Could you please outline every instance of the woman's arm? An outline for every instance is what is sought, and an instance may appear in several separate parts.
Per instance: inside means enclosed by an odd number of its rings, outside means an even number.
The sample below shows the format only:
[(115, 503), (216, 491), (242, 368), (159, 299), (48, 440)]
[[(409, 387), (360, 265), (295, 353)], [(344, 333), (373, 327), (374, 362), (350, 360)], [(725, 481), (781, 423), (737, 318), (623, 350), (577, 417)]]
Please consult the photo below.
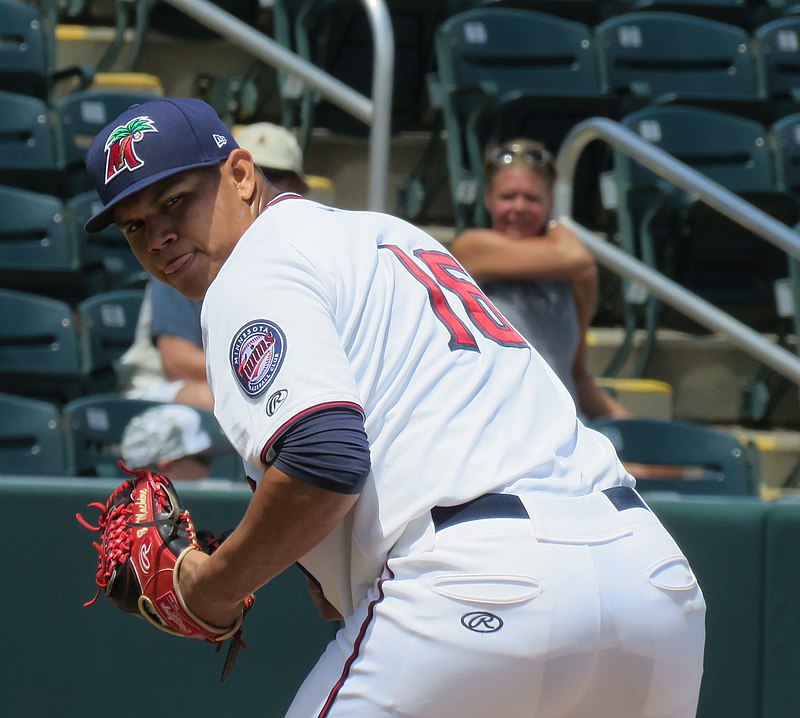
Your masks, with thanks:
[(587, 341), (587, 333), (595, 312), (598, 294), (598, 271), (594, 263), (592, 269), (573, 280), (572, 286), (580, 330), (580, 340), (573, 364), (573, 375), (579, 407), (587, 419), (602, 416), (611, 416), (617, 418), (625, 418), (630, 415), (627, 409), (597, 384), (587, 367), (588, 350)]
[(551, 222), (543, 236), (512, 238), (493, 229), (480, 229), (468, 230), (457, 237), (450, 246), (450, 250), (464, 267), (478, 283), (499, 280), (570, 280), (595, 267), (593, 257), (575, 234), (556, 222)]

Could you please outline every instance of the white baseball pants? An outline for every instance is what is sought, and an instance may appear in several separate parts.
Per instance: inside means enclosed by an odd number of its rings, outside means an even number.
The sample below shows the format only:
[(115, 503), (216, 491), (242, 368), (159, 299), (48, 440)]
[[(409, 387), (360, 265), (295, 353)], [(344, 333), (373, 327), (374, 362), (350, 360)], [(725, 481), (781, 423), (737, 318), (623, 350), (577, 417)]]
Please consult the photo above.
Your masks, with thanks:
[(286, 718), (691, 718), (695, 717), (703, 664), (705, 603), (696, 579), (677, 545), (632, 489), (618, 488), (574, 498), (539, 494), (523, 497), (508, 509), (480, 501), (453, 520), (440, 516), (403, 555), (391, 555), (382, 576), (330, 645), (301, 688)]

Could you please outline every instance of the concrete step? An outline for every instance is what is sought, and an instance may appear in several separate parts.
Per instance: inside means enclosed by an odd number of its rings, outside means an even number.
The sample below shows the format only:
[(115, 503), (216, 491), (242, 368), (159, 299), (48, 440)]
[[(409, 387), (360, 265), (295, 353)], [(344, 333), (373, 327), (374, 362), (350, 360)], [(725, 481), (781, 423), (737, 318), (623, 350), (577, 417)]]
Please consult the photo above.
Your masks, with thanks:
[[(674, 418), (710, 423), (725, 424), (744, 423), (740, 406), (744, 384), (759, 368), (759, 362), (734, 346), (722, 336), (690, 334), (671, 330), (660, 330), (657, 347), (647, 368), (645, 378), (666, 382), (674, 391)], [(589, 344), (589, 369), (596, 376), (604, 376), (606, 368), (623, 340), (624, 334), (622, 328), (591, 328), (587, 339)], [(800, 429), (800, 406), (797, 387), (790, 387), (785, 393), (770, 417), (770, 426)], [(633, 370), (643, 339), (643, 333), (637, 333), (634, 338), (634, 348), (630, 357), (618, 374), (628, 377)]]

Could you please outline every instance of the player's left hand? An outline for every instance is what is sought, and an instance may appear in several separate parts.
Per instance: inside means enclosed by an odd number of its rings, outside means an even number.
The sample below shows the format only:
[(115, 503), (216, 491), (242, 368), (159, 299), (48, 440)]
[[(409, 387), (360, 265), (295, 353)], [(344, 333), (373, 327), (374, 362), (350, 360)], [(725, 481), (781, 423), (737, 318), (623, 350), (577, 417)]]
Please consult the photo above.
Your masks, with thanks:
[[(195, 552), (211, 553), (221, 542), (212, 538), (206, 542), (206, 552), (201, 546), (189, 511), (183, 508), (172, 481), (160, 473), (142, 470), (132, 471), (123, 466), (134, 477), (122, 483), (111, 495), (105, 503), (95, 502), (89, 505), (101, 511), (97, 526), (91, 526), (78, 514), (77, 519), (85, 527), (101, 533), (101, 542), (93, 544), (99, 555), (98, 568), (96, 576), (97, 593), (85, 606), (93, 605), (101, 591), (121, 610), (139, 615), (157, 628), (175, 636), (200, 639), (220, 644), (229, 638), (233, 639), (223, 674), (223, 681), (231, 669), (237, 646), (241, 644), (242, 620), (255, 599), (252, 595), (244, 602), (238, 615), (231, 625), (221, 627), (210, 625), (194, 613), (186, 603), (181, 591), (178, 576), (182, 562)], [(200, 532), (201, 537), (208, 538), (210, 532)]]

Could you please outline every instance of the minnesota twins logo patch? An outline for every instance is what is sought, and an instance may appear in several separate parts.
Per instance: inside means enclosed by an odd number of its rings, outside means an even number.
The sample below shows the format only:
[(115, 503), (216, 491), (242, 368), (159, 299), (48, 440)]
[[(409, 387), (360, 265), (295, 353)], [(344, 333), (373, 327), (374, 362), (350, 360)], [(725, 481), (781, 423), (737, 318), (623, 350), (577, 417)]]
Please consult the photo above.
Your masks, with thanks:
[(246, 394), (251, 397), (256, 397), (265, 392), (280, 369), (284, 358), (286, 347), (285, 337), (279, 326), (267, 320), (255, 320), (243, 326), (236, 334), (231, 344), (230, 355), (230, 362), (237, 380)]
[(146, 116), (141, 116), (133, 119), (124, 125), (117, 126), (110, 134), (105, 144), (106, 160), (105, 185), (124, 170), (135, 171), (144, 165), (144, 161), (139, 158), (135, 150), (135, 143), (141, 141), (145, 133), (158, 132), (152, 120)]

